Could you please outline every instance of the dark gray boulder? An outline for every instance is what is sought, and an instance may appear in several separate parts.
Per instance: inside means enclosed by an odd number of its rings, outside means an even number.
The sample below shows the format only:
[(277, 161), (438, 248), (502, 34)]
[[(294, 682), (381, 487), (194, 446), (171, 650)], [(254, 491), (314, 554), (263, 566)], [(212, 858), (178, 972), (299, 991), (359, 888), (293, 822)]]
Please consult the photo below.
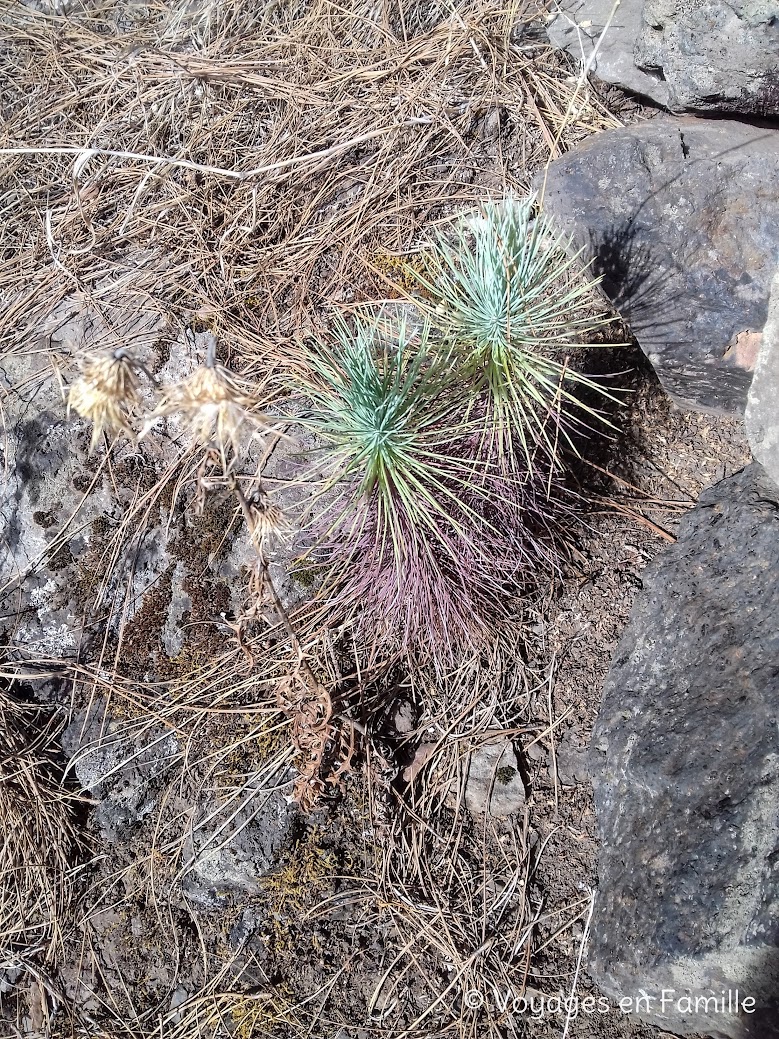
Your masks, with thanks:
[(562, 0), (556, 7), (556, 14), (547, 27), (547, 34), (552, 45), (567, 52), (584, 65), (603, 82), (617, 85), (632, 92), (647, 97), (661, 105), (668, 105), (669, 89), (660, 71), (640, 69), (635, 63), (634, 50), (643, 25), (643, 0), (623, 0), (610, 23), (614, 0)]
[(779, 0), (622, 0), (615, 12), (613, 0), (560, 0), (546, 31), (553, 46), (565, 50), (605, 82), (615, 84), (678, 112), (690, 111), (769, 116), (779, 114)]
[(558, 228), (570, 234), (603, 280), (602, 289), (627, 322), (669, 393), (683, 406), (721, 414), (743, 414), (756, 356), (756, 336), (765, 324), (771, 282), (779, 253), (779, 131), (728, 120), (661, 117), (646, 123), (597, 135), (550, 165), (543, 195), (544, 210)]
[(643, 23), (634, 51), (636, 63), (644, 72), (662, 76), (668, 87), (667, 106), (676, 111), (690, 110), (768, 116), (779, 115), (779, 0), (644, 0)]
[[(665, 549), (645, 571), (644, 586), (612, 663), (593, 740), (593, 784), (602, 844), (589, 961), (594, 980), (616, 1001), (646, 993), (654, 1001), (637, 1008), (640, 1016), (677, 1034), (700, 1033), (737, 1039), (779, 1037), (779, 566), (779, 490), (755, 463), (707, 491), (682, 523), (677, 543)], [(737, 989), (739, 1001), (755, 1000), (753, 1012), (734, 1012)], [(664, 989), (673, 994), (663, 1009), (659, 1003)]]

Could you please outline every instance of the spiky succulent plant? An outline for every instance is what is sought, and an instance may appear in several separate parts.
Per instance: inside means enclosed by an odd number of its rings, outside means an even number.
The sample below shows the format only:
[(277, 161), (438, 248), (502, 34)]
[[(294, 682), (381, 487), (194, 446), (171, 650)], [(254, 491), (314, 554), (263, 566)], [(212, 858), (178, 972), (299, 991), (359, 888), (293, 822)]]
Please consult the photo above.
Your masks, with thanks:
[(310, 425), (326, 451), (330, 468), (314, 522), (326, 569), (325, 585), (332, 599), (372, 636), (386, 638), (407, 650), (432, 651), (439, 659), (450, 657), (453, 647), (475, 646), (486, 636), (502, 600), (497, 589), (510, 578), (518, 563), (494, 517), (500, 504), (472, 449), (473, 429), (458, 416), (449, 349), (431, 350), (429, 329), (401, 321), (393, 329), (361, 318), (352, 327), (340, 319), (334, 325), (331, 343), (311, 348)]
[(444, 336), (455, 345), (459, 376), (487, 396), (484, 433), (502, 459), (521, 456), (523, 465), (532, 464), (539, 445), (554, 453), (560, 436), (570, 443), (569, 426), (599, 413), (583, 401), (592, 392), (608, 397), (602, 386), (572, 368), (567, 361), (571, 351), (586, 344), (587, 335), (612, 320), (593, 309), (592, 290), (599, 280), (573, 277), (579, 254), (570, 255), (568, 239), (556, 233), (543, 214), (535, 215), (535, 198), (516, 199), (511, 196), (502, 201), (485, 203), (480, 213), (458, 220), (449, 230), (437, 233), (420, 266), (408, 269), (424, 293), (419, 305)]
[(460, 650), (482, 646), (516, 607), (516, 597), (542, 573), (555, 569), (566, 541), (564, 526), (576, 513), (562, 477), (558, 447), (573, 446), (572, 430), (604, 415), (591, 396), (609, 397), (607, 390), (571, 365), (571, 351), (588, 344), (590, 334), (610, 320), (594, 303), (592, 291), (598, 280), (581, 278), (567, 242), (535, 208), (534, 198), (507, 198), (437, 234), (421, 265), (409, 270), (418, 283), (422, 323), (336, 322), (330, 343), (311, 351), (313, 425), (333, 465), (315, 522), (332, 600), (374, 637), (391, 637), (406, 650), (427, 647), (438, 660), (456, 659)]

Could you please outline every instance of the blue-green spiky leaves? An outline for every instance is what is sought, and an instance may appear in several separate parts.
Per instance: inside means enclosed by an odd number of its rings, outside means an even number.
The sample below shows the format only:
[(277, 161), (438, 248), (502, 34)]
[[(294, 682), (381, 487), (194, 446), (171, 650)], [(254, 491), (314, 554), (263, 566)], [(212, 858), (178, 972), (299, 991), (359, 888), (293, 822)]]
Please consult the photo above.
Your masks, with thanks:
[(594, 281), (580, 278), (564, 242), (534, 210), (533, 199), (508, 199), (454, 224), (449, 232), (437, 234), (420, 270), (410, 268), (422, 290), (416, 303), (424, 319), (335, 321), (329, 343), (314, 346), (310, 352), (312, 425), (331, 465), (314, 524), (330, 604), (341, 617), (347, 614), (373, 638), (385, 638), (404, 649), (425, 647), (439, 659), (454, 660), (462, 649), (484, 647), (507, 616), (513, 599), (535, 570), (554, 571), (558, 546), (564, 544), (559, 519), (570, 516), (570, 498), (561, 480), (558, 448), (563, 439), (572, 445), (571, 428), (601, 414), (587, 399), (587, 393), (609, 394), (569, 364), (570, 352), (607, 321), (593, 304)]
[(473, 451), (473, 429), (462, 420), (462, 401), (453, 389), (451, 348), (432, 344), (429, 329), (403, 320), (391, 327), (363, 319), (350, 324), (336, 321), (329, 344), (313, 346), (310, 357), (312, 414), (308, 422), (328, 455), (331, 467), (313, 526), (325, 560), (325, 584), (338, 613), (360, 613), (356, 620), (374, 638), (380, 635), (405, 650), (424, 651), (446, 659), (490, 636), (489, 618), (494, 617), (498, 586), (517, 565), (515, 555), (489, 518), (497, 497)]
[[(520, 446), (527, 462), (540, 444), (551, 448), (561, 432), (566, 437), (566, 420), (582, 408), (582, 391), (586, 389), (604, 395), (603, 388), (568, 366), (565, 355), (583, 343), (588, 335), (611, 320), (594, 311), (592, 291), (599, 281), (573, 277), (578, 254), (568, 255), (569, 241), (555, 233), (544, 215), (534, 215), (535, 201), (532, 197), (519, 200), (509, 197), (503, 201), (486, 203), (479, 214), (460, 219), (445, 233), (439, 231), (423, 260), (424, 270), (409, 269), (428, 297), (419, 304), (446, 338), (457, 345), (461, 375), (488, 393), (490, 436), (496, 440), (502, 455)], [(592, 416), (598, 414), (591, 408), (583, 409)]]
[(452, 457), (449, 449), (454, 438), (464, 433), (463, 423), (455, 417), (447, 392), (452, 367), (448, 351), (431, 351), (428, 326), (411, 325), (406, 319), (391, 327), (361, 317), (351, 327), (340, 318), (334, 323), (332, 343), (327, 347), (320, 344), (311, 352), (310, 365), (316, 379), (310, 392), (315, 414), (314, 430), (330, 449), (335, 481), (351, 488), (351, 509), (374, 498), (382, 526), (394, 549), (413, 531), (436, 534), (443, 525), (457, 530), (458, 498), (452, 483), (468, 482), (467, 464)]

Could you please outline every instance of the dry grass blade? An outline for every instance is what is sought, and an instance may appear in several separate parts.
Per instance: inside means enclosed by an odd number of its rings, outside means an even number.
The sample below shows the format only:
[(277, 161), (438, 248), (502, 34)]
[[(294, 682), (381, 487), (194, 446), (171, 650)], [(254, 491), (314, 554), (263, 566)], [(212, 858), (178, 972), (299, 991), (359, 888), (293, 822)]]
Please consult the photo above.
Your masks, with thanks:
[[(100, 311), (108, 321), (119, 300), (185, 323), (194, 315), (217, 331), (246, 376), (300, 363), (294, 339), (309, 324), (312, 304), (324, 297), (347, 300), (376, 290), (376, 257), (407, 248), (431, 215), (481, 199), (483, 176), (494, 168), (494, 143), (466, 144), (492, 110), (518, 142), (525, 168), (542, 165), (549, 149), (544, 127), (565, 111), (566, 69), (550, 54), (531, 62), (510, 34), (526, 3), (511, 12), (477, 0), (458, 5), (456, 12), (377, 8), (377, 16), (317, 0), (293, 16), (279, 7), (264, 14), (244, 3), (210, 8), (206, 21), (163, 6), (148, 22), (128, 14), (118, 35), (104, 29), (117, 12), (74, 13), (66, 22), (32, 17), (23, 7), (6, 13), (2, 78), (4, 103), (0, 137), (6, 187), (2, 240), (14, 248), (0, 265), (6, 348), (25, 348), (42, 320), (77, 289), (83, 305)], [(562, 144), (611, 120), (590, 98), (580, 97), (580, 109), (562, 137)]]
[(48, 724), (37, 730), (34, 712), (22, 711), (14, 700), (0, 692), (0, 966), (12, 966), (18, 953), (29, 953), (33, 948), (49, 960), (61, 943), (63, 931), (68, 927), (67, 912), (72, 893), (70, 872), (77, 843), (73, 819), (73, 798), (62, 790), (55, 779), (54, 756), (54, 729)]

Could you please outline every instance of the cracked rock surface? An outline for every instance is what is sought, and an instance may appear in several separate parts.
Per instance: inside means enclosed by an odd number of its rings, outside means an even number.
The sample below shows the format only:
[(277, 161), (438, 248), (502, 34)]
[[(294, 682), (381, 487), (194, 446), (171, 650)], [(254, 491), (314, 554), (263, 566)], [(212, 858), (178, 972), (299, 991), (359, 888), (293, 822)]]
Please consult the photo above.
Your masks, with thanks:
[[(599, 884), (593, 920), (590, 972), (603, 991), (616, 1000), (640, 991), (674, 990), (675, 1002), (662, 1013), (657, 1003), (643, 1016), (676, 1034), (703, 1033), (735, 1039), (768, 1039), (779, 1034), (779, 687), (779, 490), (755, 463), (706, 491), (680, 526), (678, 542), (664, 550), (644, 571), (643, 588), (612, 662), (592, 743), (594, 791), (600, 833)], [(685, 1012), (676, 999), (705, 999), (736, 990), (757, 1001), (755, 1013)]]
[(718, 414), (743, 415), (761, 334), (767, 318), (769, 293), (779, 250), (779, 131), (730, 120), (660, 117), (645, 123), (599, 134), (551, 164), (546, 183), (543, 209), (592, 264), (592, 272), (602, 276), (601, 288), (627, 322), (668, 393), (682, 406)]

